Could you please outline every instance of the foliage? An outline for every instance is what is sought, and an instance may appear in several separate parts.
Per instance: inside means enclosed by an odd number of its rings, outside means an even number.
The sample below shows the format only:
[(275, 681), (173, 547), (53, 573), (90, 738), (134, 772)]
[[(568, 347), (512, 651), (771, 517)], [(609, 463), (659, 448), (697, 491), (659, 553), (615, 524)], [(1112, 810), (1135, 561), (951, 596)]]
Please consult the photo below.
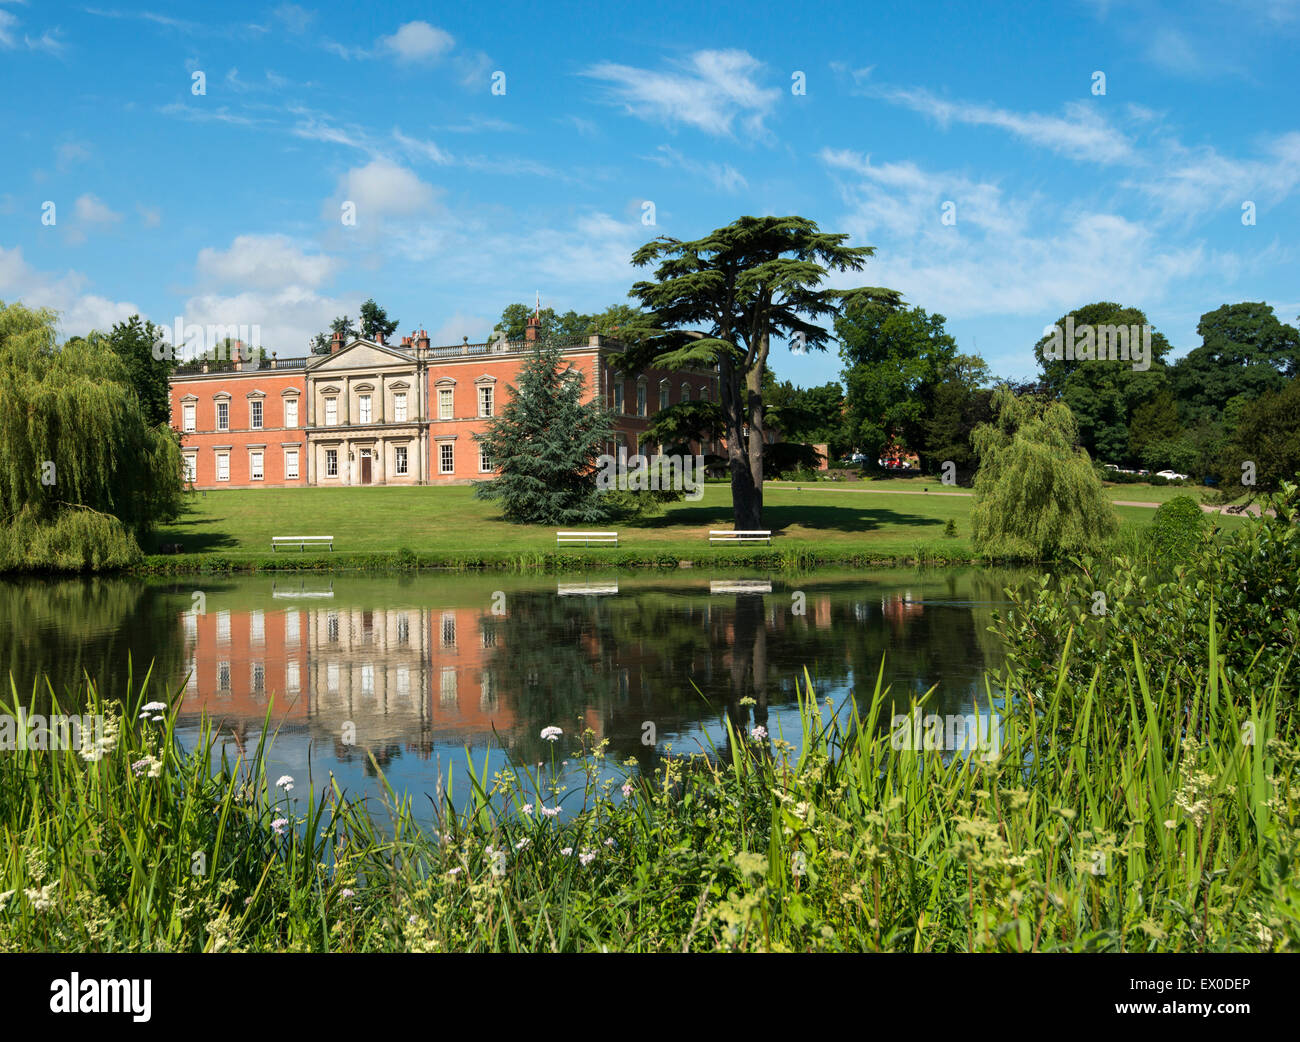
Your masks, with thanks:
[(732, 481), (733, 521), (737, 528), (754, 529), (762, 527), (763, 487), (764, 377), (773, 336), (796, 342), (801, 350), (824, 350), (831, 334), (818, 321), (838, 317), (846, 306), (859, 306), (870, 300), (897, 302), (897, 292), (878, 288), (840, 290), (825, 288), (832, 273), (862, 270), (875, 248), (846, 246), (848, 235), (823, 233), (814, 222), (801, 217), (743, 217), (693, 242), (662, 236), (642, 246), (632, 257), (636, 267), (654, 265), (653, 280), (636, 282), (630, 293), (648, 313), (619, 331), (627, 346), (623, 367), (633, 372), (654, 366), (671, 369), (718, 368), (723, 437), (726, 442)]
[(95, 572), (125, 568), (139, 564), (142, 559), (141, 551), (134, 537), (116, 517), (85, 509), (71, 508), (60, 511), (51, 519), (40, 519), (30, 507), (21, 509), (9, 523), (0, 527), (0, 572)]
[(1060, 402), (1044, 403), (1000, 388), (993, 397), (994, 422), (977, 427), (971, 436), (981, 465), (974, 484), (975, 498), (971, 516), (975, 548), (993, 557), (1044, 559), (1066, 556), (1087, 550), (1110, 538), (1118, 529), (1118, 520), (1086, 453), (1076, 447), (1077, 431), (1069, 408)]
[[(180, 506), (182, 466), (178, 441), (172, 430), (148, 425), (125, 362), (99, 337), (70, 341), (61, 348), (55, 344), (53, 313), (0, 304), (0, 519), (9, 524), (20, 513), (41, 524), (55, 521), (63, 510), (85, 508), (117, 517), (129, 532), (141, 533), (174, 516)], [(54, 528), (57, 540), (72, 531), (92, 531), (79, 522)]]
[(946, 332), (944, 315), (930, 314), (920, 307), (904, 308), (900, 305), (870, 301), (848, 309), (836, 319), (835, 329), (845, 367), (847, 421), (854, 446), (874, 461), (893, 436), (906, 448), (916, 451), (924, 448), (924, 422), (930, 414), (935, 387), (958, 356), (956, 341)]
[(773, 476), (785, 475), (797, 470), (816, 472), (825, 461), (825, 457), (812, 445), (781, 441), (764, 445), (764, 472)]
[(1154, 553), (1168, 560), (1184, 560), (1196, 549), (1209, 525), (1206, 515), (1196, 500), (1188, 496), (1178, 496), (1162, 504), (1156, 511), (1150, 530)]
[(1196, 676), (1210, 649), (1210, 604), (1215, 602), (1219, 621), (1218, 650), (1225, 678), (1241, 691), (1257, 691), (1276, 677), (1282, 693), (1292, 699), (1300, 686), (1293, 666), (1300, 621), (1300, 489), (1286, 482), (1281, 493), (1269, 499), (1275, 516), (1264, 515), (1219, 538), (1209, 530), (1188, 556), (1182, 560), (1158, 559), (1170, 574), (1153, 576), (1150, 563), (1122, 554), (1105, 563), (1084, 555), (1058, 576), (1044, 576), (1028, 590), (1008, 590), (1012, 607), (996, 614), (996, 624), (1007, 649), (1007, 666), (1040, 693), (1051, 689), (1061, 668), (1071, 669), (1070, 683), (1085, 686), (1096, 672), (1101, 704), (1134, 677), (1132, 657), (1136, 647), (1149, 674), (1189, 682)]
[[(1225, 493), (1237, 495), (1258, 491), (1278, 491), (1284, 480), (1300, 471), (1300, 378), (1289, 379), (1280, 392), (1267, 391), (1256, 400), (1245, 405), (1216, 472)], [(1249, 487), (1241, 485), (1243, 476), (1242, 463), (1250, 460), (1255, 466), (1255, 486)]]
[[(1063, 715), (1000, 714), (997, 740), (964, 757), (900, 741), (881, 682), (841, 712), (819, 705), (807, 673), (796, 685), (800, 713), (794, 733), (777, 738), (724, 716), (724, 745), (690, 757), (673, 755), (606, 781), (607, 746), (579, 722), (550, 752), (582, 764), (586, 784), (566, 793), (545, 769), (518, 762), (492, 776), (469, 759), (470, 785), (464, 807), (445, 788), (434, 803), (436, 835), (386, 786), (387, 810), (299, 777), (291, 791), (273, 780), (268, 730), (233, 763), (218, 747), (220, 736), (206, 718), (188, 751), (175, 735), (178, 689), (160, 711), (144, 711), (150, 680), (131, 685), (121, 708), (91, 687), (81, 711), (108, 717), (104, 734), (87, 751), (21, 752), (0, 756), (0, 951), (656, 951), (1294, 951), (1300, 944), (1300, 830), (1295, 721), (1267, 686), (1255, 693), (1221, 683), (1213, 648), (1190, 681), (1135, 670), (1115, 694), (1116, 714), (1101, 713), (1095, 685), (1075, 686), (1066, 669), (1049, 694)], [(1007, 701), (1026, 702), (1023, 684), (1012, 676)], [(539, 812), (560, 806), (574, 813), (563, 823)]]
[(154, 358), (154, 347), (163, 332), (150, 321), (142, 321), (138, 313), (126, 321), (115, 324), (107, 336), (108, 345), (123, 361), (131, 386), (135, 389), (145, 421), (150, 426), (169, 425), (171, 421), (169, 381), (176, 364), (171, 357)]
[(385, 310), (376, 303), (373, 298), (369, 298), (360, 307), (360, 334), (365, 339), (377, 342), (380, 336), (387, 338), (392, 336), (400, 322), (396, 319), (389, 319)]
[(612, 415), (597, 401), (583, 402), (583, 374), (564, 363), (560, 347), (553, 340), (539, 344), (520, 370), (518, 387), (510, 387), (500, 414), (489, 421), (481, 442), (500, 471), (496, 479), (478, 484), (474, 492), (481, 498), (500, 501), (505, 520), (518, 524), (561, 525), (601, 522), (606, 513), (596, 486), (597, 459), (613, 438)]
[(492, 330), (489, 341), (495, 341), (503, 337), (508, 341), (523, 341), (526, 337), (527, 327), (535, 312), (538, 314), (539, 339), (555, 338), (565, 339), (596, 334), (617, 337), (620, 329), (636, 319), (640, 313), (639, 309), (626, 304), (614, 304), (602, 311), (592, 314), (581, 314), (571, 310), (562, 314), (549, 307), (538, 310), (520, 302), (505, 306), (500, 320)]
[(1221, 419), (1231, 400), (1240, 397), (1243, 402), (1256, 399), (1269, 390), (1281, 390), (1285, 380), (1300, 373), (1300, 334), (1295, 327), (1280, 322), (1269, 305), (1261, 302), (1225, 305), (1202, 316), (1196, 329), (1203, 342), (1172, 367), (1171, 379), (1184, 416), (1191, 422), (1203, 418)]
[(834, 382), (811, 388), (796, 387), (790, 381), (778, 382), (768, 368), (764, 388), (765, 422), (780, 431), (783, 440), (813, 444), (827, 444), (830, 458), (840, 458), (852, 449), (852, 438), (844, 417), (844, 394), (841, 386)]

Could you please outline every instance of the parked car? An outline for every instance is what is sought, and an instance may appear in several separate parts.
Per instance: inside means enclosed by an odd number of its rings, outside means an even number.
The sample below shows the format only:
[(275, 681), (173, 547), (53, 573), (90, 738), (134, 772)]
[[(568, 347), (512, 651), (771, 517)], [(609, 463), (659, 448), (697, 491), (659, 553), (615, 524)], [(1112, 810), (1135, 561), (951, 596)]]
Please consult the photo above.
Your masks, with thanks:
[(1157, 472), (1157, 476), (1165, 478), (1169, 480), (1186, 480), (1188, 476), (1171, 470), (1163, 470)]

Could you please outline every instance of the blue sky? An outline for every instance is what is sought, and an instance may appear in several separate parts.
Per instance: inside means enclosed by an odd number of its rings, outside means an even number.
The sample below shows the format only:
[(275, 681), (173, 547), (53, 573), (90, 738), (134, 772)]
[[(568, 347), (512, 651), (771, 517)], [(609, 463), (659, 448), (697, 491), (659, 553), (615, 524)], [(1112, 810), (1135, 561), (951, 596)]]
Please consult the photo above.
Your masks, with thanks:
[[(835, 283), (887, 285), (947, 319), (963, 350), (981, 352), (1000, 376), (1032, 375), (1032, 343), (1067, 309), (1104, 298), (1143, 308), (1180, 354), (1195, 346), (1198, 316), (1224, 303), (1265, 299), (1289, 323), (1300, 313), (1296, 228), (1300, 228), (1300, 0), (1051, 3), (1009, 12), (994, 4), (533, 4), (155, 4), (139, 6), (0, 0), (0, 299), (58, 308), (66, 336), (139, 312), (156, 321), (260, 325), (263, 344), (283, 357), (305, 354), (307, 338), (372, 295), (409, 331), (423, 325), (439, 343), (484, 339), (504, 304), (534, 298), (558, 309), (595, 310), (626, 298), (633, 249), (658, 234), (692, 239), (743, 214), (802, 214), (879, 251), (864, 273)], [(835, 354), (795, 357), (776, 349), (776, 373), (806, 386), (839, 377)], [(356, 224), (342, 223), (342, 203), (355, 203)]]

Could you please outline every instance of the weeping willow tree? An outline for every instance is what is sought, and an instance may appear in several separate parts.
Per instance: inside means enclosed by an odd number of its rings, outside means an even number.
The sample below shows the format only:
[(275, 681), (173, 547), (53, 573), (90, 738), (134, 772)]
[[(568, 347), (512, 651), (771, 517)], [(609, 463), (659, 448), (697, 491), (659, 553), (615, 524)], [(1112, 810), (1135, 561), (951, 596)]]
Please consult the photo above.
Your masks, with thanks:
[(0, 304), (0, 568), (96, 569), (119, 566), (140, 555), (136, 537), (158, 523), (174, 517), (180, 505), (182, 464), (177, 437), (165, 426), (148, 425), (122, 359), (100, 337), (78, 338), (60, 347), (56, 342), (53, 311)]
[(1112, 537), (1118, 531), (1118, 519), (1086, 452), (1077, 447), (1078, 429), (1070, 408), (1061, 402), (1042, 402), (1030, 396), (1017, 396), (1004, 387), (993, 396), (994, 421), (975, 428), (970, 438), (981, 463), (974, 483), (975, 503), (971, 514), (975, 548), (991, 557), (1040, 560), (1061, 557), (1091, 549)]

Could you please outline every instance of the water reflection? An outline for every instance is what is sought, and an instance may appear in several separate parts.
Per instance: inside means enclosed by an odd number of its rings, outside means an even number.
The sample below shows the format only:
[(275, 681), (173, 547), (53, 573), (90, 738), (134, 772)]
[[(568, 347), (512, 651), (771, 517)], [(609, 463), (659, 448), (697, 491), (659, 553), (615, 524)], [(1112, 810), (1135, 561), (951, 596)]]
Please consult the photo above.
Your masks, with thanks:
[[(270, 708), (278, 755), (290, 770), (326, 766), (354, 786), (368, 788), (373, 758), (400, 792), (425, 793), (468, 746), (495, 770), (506, 762), (548, 762), (554, 749), (539, 737), (542, 727), (559, 725), (568, 739), (584, 729), (609, 742), (609, 759), (652, 770), (669, 745), (679, 754), (714, 743), (725, 753), (724, 715), (740, 733), (761, 725), (773, 736), (799, 734), (794, 686), (806, 667), (820, 698), (869, 697), (882, 662), (898, 708), (938, 684), (928, 709), (940, 713), (968, 712), (985, 668), (999, 664), (996, 645), (986, 630), (1002, 589), (1022, 576), (967, 569), (774, 577), (628, 576), (550, 580), (485, 576), (194, 580), (194, 586), (121, 582), (1, 584), (0, 670), (12, 672), (19, 689), (45, 677), (62, 692), (84, 673), (120, 684), (126, 651), (184, 691), (178, 710), (183, 733), (208, 713), (237, 748), (256, 741)], [(655, 742), (644, 743), (649, 722)]]

